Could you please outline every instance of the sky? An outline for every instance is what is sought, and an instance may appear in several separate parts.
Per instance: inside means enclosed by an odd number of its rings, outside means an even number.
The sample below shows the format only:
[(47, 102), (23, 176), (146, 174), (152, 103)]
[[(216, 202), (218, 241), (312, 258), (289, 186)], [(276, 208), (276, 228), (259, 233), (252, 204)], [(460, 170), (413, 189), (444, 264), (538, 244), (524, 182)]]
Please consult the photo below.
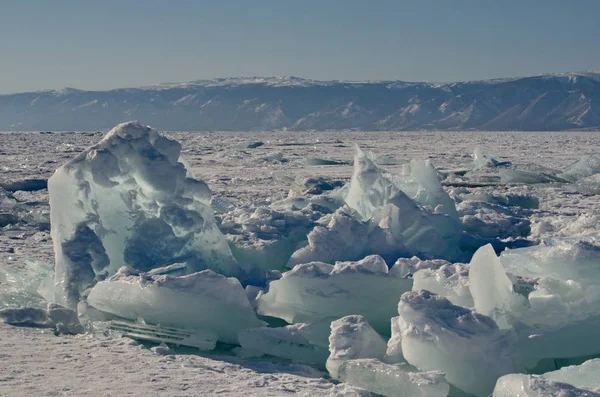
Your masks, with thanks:
[(69, 87), (98, 90), (221, 77), (257, 76), (294, 76), (323, 80), (391, 80), (445, 82), (534, 75), (546, 73), (600, 69), (600, 1), (596, 0), (359, 0), (164, 0), (0, 0), (0, 94)]

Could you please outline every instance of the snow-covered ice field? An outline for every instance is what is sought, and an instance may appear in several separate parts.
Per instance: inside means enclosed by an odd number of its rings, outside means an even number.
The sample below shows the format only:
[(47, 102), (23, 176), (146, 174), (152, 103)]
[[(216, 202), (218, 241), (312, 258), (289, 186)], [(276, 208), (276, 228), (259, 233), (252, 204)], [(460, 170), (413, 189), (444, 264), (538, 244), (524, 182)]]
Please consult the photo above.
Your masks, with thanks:
[[(392, 174), (402, 174), (403, 166), (412, 159), (430, 160), (439, 172), (443, 187), (457, 205), (459, 224), (481, 242), (488, 241), (513, 248), (538, 243), (547, 238), (598, 235), (600, 222), (600, 180), (590, 176), (579, 184), (565, 179), (572, 164), (586, 156), (597, 156), (600, 151), (600, 132), (366, 132), (340, 131), (336, 132), (169, 132), (164, 135), (182, 143), (181, 158), (194, 178), (205, 181), (213, 192), (212, 208), (217, 210), (217, 223), (230, 242), (240, 248), (257, 243), (249, 233), (250, 223), (241, 232), (238, 226), (249, 218), (243, 213), (235, 213), (235, 208), (251, 210), (287, 199), (291, 188), (299, 198), (320, 194), (298, 181), (324, 176), (330, 190), (351, 181), (356, 145), (375, 154), (375, 162)], [(90, 335), (56, 336), (47, 329), (8, 326), (0, 323), (0, 395), (169, 395), (282, 396), (294, 393), (308, 396), (359, 395), (363, 392), (329, 382), (325, 367), (293, 364), (286, 359), (263, 358), (229, 352), (192, 354), (188, 348), (176, 353), (152, 350), (126, 339)], [(24, 191), (16, 189), (0, 208), (0, 268), (17, 269), (30, 259), (53, 265), (55, 260), (49, 226), (49, 197), (47, 189)], [(32, 133), (0, 133), (0, 187), (28, 179), (49, 179), (56, 169), (102, 139), (102, 133), (60, 133), (46, 134)], [(515, 296), (505, 298), (494, 295), (490, 303), (473, 289), (464, 293), (456, 283), (446, 297), (450, 301), (438, 302), (414, 292), (402, 296), (400, 317), (414, 319), (413, 327), (423, 325), (418, 321), (443, 322), (440, 318), (415, 318), (411, 312), (454, 303), (476, 308), (472, 321), (483, 327), (479, 312), (491, 317), (504, 330), (515, 326), (511, 323), (538, 315), (536, 326), (549, 321), (539, 313), (515, 307)], [(405, 335), (401, 343), (405, 358), (421, 371), (443, 370), (449, 383), (476, 394), (490, 385), (465, 383), (461, 376), (414, 357), (415, 345), (406, 345), (410, 338)], [(511, 183), (512, 174), (502, 174), (503, 165), (475, 167), (472, 153), (477, 146), (483, 154), (501, 163), (509, 162), (521, 172), (518, 177), (541, 183)], [(258, 301), (259, 312), (288, 320), (295, 318), (306, 321), (306, 312), (287, 313), (276, 301)], [(439, 287), (439, 274), (423, 272), (413, 279), (425, 286)], [(600, 274), (598, 241), (592, 241), (590, 268)], [(303, 264), (306, 258), (321, 259), (318, 246), (309, 252), (295, 253)], [(514, 371), (483, 363), (482, 370), (503, 375)], [(518, 197), (518, 205), (488, 205), (492, 196), (501, 201)], [(354, 366), (341, 364), (342, 374), (361, 373), (361, 361)], [(532, 274), (522, 275), (524, 281), (509, 283), (509, 292), (532, 281)], [(509, 274), (518, 263), (501, 257), (502, 264)], [(486, 265), (478, 265), (484, 281), (492, 275)], [(590, 292), (587, 298), (600, 313), (599, 300)], [(378, 332), (379, 318), (365, 316)], [(469, 263), (471, 251), (467, 258), (458, 256), (452, 262)], [(539, 201), (539, 205), (524, 204), (523, 197)], [(465, 362), (479, 360), (475, 353), (464, 357)], [(507, 319), (500, 309), (519, 314)], [(576, 275), (590, 279), (586, 268)], [(327, 308), (321, 305), (323, 319), (329, 315)], [(599, 391), (597, 387), (588, 387), (590, 396)], [(496, 338), (494, 331), (487, 331), (486, 338)], [(278, 283), (294, 281), (286, 275)], [(574, 305), (572, 311), (589, 309)], [(587, 318), (579, 312), (576, 322)], [(234, 253), (238, 259), (250, 253)], [(539, 369), (540, 374), (557, 368)], [(380, 358), (358, 355), (350, 358)], [(436, 365), (445, 366), (443, 356)], [(552, 269), (555, 278), (562, 270)], [(401, 321), (396, 326), (406, 332)], [(592, 325), (597, 335), (598, 323)], [(454, 254), (443, 252), (449, 258)]]

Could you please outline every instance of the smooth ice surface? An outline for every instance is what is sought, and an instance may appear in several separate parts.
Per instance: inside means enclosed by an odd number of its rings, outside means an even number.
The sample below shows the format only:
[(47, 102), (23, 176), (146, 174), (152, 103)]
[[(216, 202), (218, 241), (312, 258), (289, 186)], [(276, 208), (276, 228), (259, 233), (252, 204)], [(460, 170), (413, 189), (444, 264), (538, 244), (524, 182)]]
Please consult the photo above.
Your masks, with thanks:
[(141, 318), (148, 323), (192, 330), (196, 329), (214, 332), (222, 342), (237, 344), (239, 332), (247, 328), (259, 327), (265, 325), (262, 321), (258, 320), (239, 281), (234, 278), (228, 278), (208, 270), (182, 276), (160, 275), (153, 276), (130, 268), (122, 268), (108, 280), (97, 283), (91, 291), (87, 299), (88, 303), (96, 309), (121, 317), (133, 320)]
[(310, 322), (329, 317), (338, 318), (353, 314), (363, 315), (375, 329), (382, 333), (389, 333), (389, 322), (396, 312), (396, 303), (402, 293), (411, 290), (412, 280), (403, 278), (388, 271), (388, 267), (381, 257), (373, 255), (356, 262), (337, 262), (334, 266), (321, 262), (314, 262), (297, 265), (290, 271), (284, 273), (282, 278), (269, 283), (268, 292), (258, 298), (258, 313), (283, 319), (290, 323)]
[(508, 343), (496, 324), (491, 318), (462, 307), (453, 305), (449, 300), (426, 291), (414, 291), (403, 294), (398, 305), (399, 316), (395, 319), (402, 333), (401, 342), (403, 354), (408, 363), (423, 371), (444, 371), (448, 383), (463, 391), (477, 396), (486, 397), (492, 392), (497, 378), (514, 371), (509, 352)]
[(76, 308), (81, 292), (115, 273), (121, 266), (129, 266), (145, 271), (177, 262), (186, 262), (190, 273), (209, 268), (227, 275), (238, 275), (238, 268), (224, 237), (216, 225), (210, 203), (211, 192), (204, 182), (189, 177), (184, 166), (179, 160), (181, 145), (177, 142), (161, 136), (157, 131), (134, 122), (117, 125), (97, 144), (89, 148), (57, 170), (49, 180), (52, 232), (56, 262), (55, 289), (57, 303)]
[(343, 362), (339, 369), (339, 380), (370, 391), (379, 395), (390, 397), (444, 397), (448, 395), (449, 387), (442, 372), (438, 371), (418, 372), (412, 372), (397, 364), (387, 364), (375, 359), (356, 359)]
[[(326, 366), (332, 378), (347, 381), (351, 378), (340, 379), (339, 368), (345, 361), (365, 358), (369, 358), (383, 360), (386, 350), (386, 343), (383, 339), (371, 326), (363, 316), (357, 315), (350, 315), (337, 320), (331, 323), (331, 332), (329, 338), (329, 350), (330, 354)], [(366, 388), (371, 391), (375, 391), (368, 388)]]
[(600, 392), (579, 388), (567, 383), (558, 382), (552, 381), (542, 376), (519, 374), (510, 374), (499, 378), (493, 392), (492, 397), (600, 397)]

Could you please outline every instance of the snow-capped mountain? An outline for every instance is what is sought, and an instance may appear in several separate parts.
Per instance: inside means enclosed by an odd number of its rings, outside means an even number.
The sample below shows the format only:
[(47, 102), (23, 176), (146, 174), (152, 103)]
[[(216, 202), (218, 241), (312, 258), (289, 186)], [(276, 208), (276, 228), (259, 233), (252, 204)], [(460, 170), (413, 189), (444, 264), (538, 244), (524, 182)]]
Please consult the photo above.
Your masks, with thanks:
[(533, 77), (452, 83), (415, 83), (396, 81), (318, 81), (292, 77), (270, 78), (230, 78), (161, 84), (149, 87), (118, 89), (106, 91), (86, 91), (68, 88), (64, 89), (5, 95), (0, 95), (0, 130), (91, 130), (106, 129), (118, 123), (135, 119), (162, 130), (269, 130), (286, 128), (293, 130), (357, 129), (364, 130), (543, 130), (600, 129), (600, 71), (543, 75)]

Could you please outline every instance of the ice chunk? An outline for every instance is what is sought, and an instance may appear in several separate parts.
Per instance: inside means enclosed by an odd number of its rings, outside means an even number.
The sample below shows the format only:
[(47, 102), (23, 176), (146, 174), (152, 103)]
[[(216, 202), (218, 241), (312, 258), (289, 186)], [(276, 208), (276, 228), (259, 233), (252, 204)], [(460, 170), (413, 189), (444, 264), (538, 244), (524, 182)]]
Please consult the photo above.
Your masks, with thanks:
[(513, 274), (526, 277), (549, 277), (559, 280), (573, 280), (581, 282), (587, 285), (592, 284), (600, 285), (600, 244), (596, 235), (576, 237), (544, 239), (540, 245), (530, 247), (504, 251), (499, 258), (507, 271)]
[(290, 258), (300, 243), (306, 240), (308, 234), (313, 228), (316, 222), (323, 214), (308, 208), (300, 210), (292, 210), (262, 206), (257, 208), (248, 208), (238, 207), (222, 216), (220, 227), (230, 244), (233, 253), (245, 272), (260, 269), (264, 271), (284, 269)]
[(290, 271), (284, 273), (282, 278), (270, 282), (268, 292), (258, 298), (258, 310), (259, 314), (282, 318), (290, 323), (309, 322), (329, 317), (339, 318), (351, 314), (362, 314), (376, 330), (384, 334), (389, 334), (389, 320), (395, 315), (396, 303), (402, 293), (408, 291), (412, 286), (412, 280), (389, 274), (388, 268), (382, 258), (376, 255), (371, 255), (358, 262), (339, 262), (334, 266), (321, 262), (315, 262), (297, 265)]
[(47, 309), (48, 316), (53, 323), (55, 324), (57, 332), (61, 334), (76, 334), (84, 332), (84, 327), (81, 325), (76, 311), (50, 302)]
[(409, 164), (403, 165), (402, 175), (394, 175), (392, 181), (408, 196), (422, 206), (430, 207), (438, 213), (446, 214), (454, 219), (459, 219), (454, 202), (444, 190), (438, 178), (437, 171), (429, 160), (412, 159)]
[[(301, 323), (283, 327), (275, 328), (262, 327), (258, 328), (251, 328), (241, 331), (239, 335), (239, 340), (241, 347), (245, 350), (244, 354), (248, 354), (255, 350), (259, 355), (265, 354), (288, 359), (299, 362), (323, 366), (327, 359), (329, 352), (326, 344), (319, 340), (315, 340), (310, 324)], [(318, 328), (323, 335), (327, 334), (329, 322), (325, 321)]]
[(52, 302), (54, 294), (53, 277), (54, 279), (54, 269), (49, 265), (42, 262), (31, 259), (24, 259), (19, 265), (8, 265), (0, 266), (0, 307), (20, 307), (29, 306), (41, 308), (46, 308), (48, 302)]
[(583, 178), (589, 177), (596, 174), (600, 173), (600, 157), (596, 156), (585, 156), (581, 158), (581, 159), (570, 165), (565, 169), (561, 176), (572, 181), (576, 181)]
[(473, 157), (474, 165), (475, 169), (481, 169), (489, 167), (495, 167), (500, 165), (511, 164), (509, 163), (504, 163), (500, 162), (495, 159), (484, 154), (480, 148), (476, 147), (474, 150)]
[(391, 336), (387, 343), (386, 353), (384, 359), (385, 362), (395, 364), (402, 363), (406, 363), (402, 351), (402, 347), (401, 343), (402, 339), (402, 334), (397, 317), (393, 317), (391, 320)]
[(151, 275), (128, 268), (122, 268), (108, 280), (97, 283), (92, 289), (87, 299), (90, 305), (101, 311), (134, 321), (141, 317), (148, 323), (185, 329), (210, 331), (216, 333), (219, 341), (234, 344), (238, 344), (238, 335), (241, 330), (265, 325), (262, 321), (258, 320), (247, 298), (246, 293), (237, 279), (223, 276), (207, 270), (183, 276), (161, 275)]
[(541, 171), (512, 169), (503, 169), (499, 172), (502, 184), (531, 184), (554, 183), (567, 183), (569, 181), (552, 172), (549, 172), (545, 170)]
[(600, 392), (579, 388), (569, 384), (552, 381), (541, 376), (520, 374), (510, 374), (499, 378), (493, 392), (492, 397), (600, 397)]
[(51, 328), (55, 326), (50, 319), (46, 310), (40, 308), (30, 307), (21, 307), (19, 308), (8, 308), (0, 309), (0, 320), (7, 324), (24, 326), (45, 327)]
[(469, 266), (458, 263), (454, 264), (446, 263), (439, 267), (419, 270), (413, 276), (413, 291), (426, 290), (435, 293), (444, 297), (451, 301), (454, 305), (466, 307), (474, 307), (473, 298), (470, 291), (469, 284)]
[[(404, 251), (405, 255), (411, 254), (421, 257), (437, 257), (453, 259), (460, 257), (461, 253), (459, 246), (461, 232), (459, 224), (453, 217), (438, 213), (432, 213), (420, 207), (401, 191), (397, 191), (384, 206), (374, 212), (373, 221), (384, 233), (388, 234), (388, 246), (395, 246), (397, 251)], [(376, 238), (374, 233), (373, 240), (380, 241), (385, 239)]]
[(340, 379), (339, 374), (339, 369), (344, 361), (365, 358), (383, 359), (387, 348), (386, 343), (380, 335), (374, 330), (363, 316), (357, 315), (351, 315), (339, 319), (331, 323), (331, 332), (329, 338), (329, 350), (330, 354), (326, 366), (332, 378), (347, 381), (351, 378), (344, 379)]
[(423, 371), (440, 370), (444, 372), (449, 383), (464, 392), (483, 397), (487, 396), (492, 392), (497, 378), (514, 371), (508, 342), (495, 323), (491, 318), (462, 307), (453, 305), (445, 298), (426, 291), (412, 291), (402, 295), (398, 307), (399, 316), (396, 320), (402, 333), (401, 341), (403, 354), (408, 362)]
[(600, 392), (600, 359), (593, 359), (578, 365), (564, 367), (556, 371), (548, 372), (543, 374), (544, 377), (553, 381), (567, 383), (577, 387), (591, 389)]
[(308, 245), (299, 249), (293, 253), (286, 265), (291, 268), (298, 264), (319, 261), (330, 263), (337, 261), (350, 260), (357, 260), (363, 257), (369, 234), (370, 225), (354, 218), (347, 207), (342, 207), (335, 212), (331, 217), (329, 223), (325, 226), (315, 226), (313, 230), (308, 234)]
[(356, 211), (363, 221), (370, 219), (374, 211), (388, 202), (391, 197), (399, 191), (399, 190), (375, 163), (372, 154), (366, 154), (357, 146), (355, 147), (354, 168), (352, 178), (345, 199), (348, 206)]
[(492, 317), (503, 328), (510, 328), (506, 315), (511, 312), (511, 306), (522, 304), (517, 295), (513, 293), (513, 284), (506, 274), (501, 262), (496, 255), (490, 243), (478, 249), (475, 253), (470, 263), (469, 278), (469, 287), (474, 303), (475, 310), (479, 313)]
[(350, 384), (370, 391), (379, 395), (391, 397), (444, 397), (448, 395), (449, 391), (449, 386), (444, 377), (443, 373), (439, 371), (419, 372), (414, 372), (406, 370), (403, 365), (386, 364), (378, 360), (372, 359), (355, 359), (342, 362), (339, 371), (339, 379)]
[(226, 241), (216, 225), (210, 203), (211, 192), (204, 182), (187, 177), (185, 167), (179, 160), (181, 144), (159, 135), (157, 131), (133, 121), (116, 126), (103, 139), (57, 170), (49, 180), (52, 232), (56, 261), (56, 298), (58, 303), (71, 307), (76, 306), (82, 291), (114, 273), (122, 266), (131, 266), (144, 271), (177, 262), (186, 262), (190, 273), (209, 268), (227, 275), (237, 275), (239, 269)]
[(527, 237), (531, 231), (531, 224), (526, 215), (507, 207), (501, 205), (477, 201), (464, 201), (457, 205), (463, 228), (466, 232), (482, 238), (496, 238), (503, 239), (511, 237)]

